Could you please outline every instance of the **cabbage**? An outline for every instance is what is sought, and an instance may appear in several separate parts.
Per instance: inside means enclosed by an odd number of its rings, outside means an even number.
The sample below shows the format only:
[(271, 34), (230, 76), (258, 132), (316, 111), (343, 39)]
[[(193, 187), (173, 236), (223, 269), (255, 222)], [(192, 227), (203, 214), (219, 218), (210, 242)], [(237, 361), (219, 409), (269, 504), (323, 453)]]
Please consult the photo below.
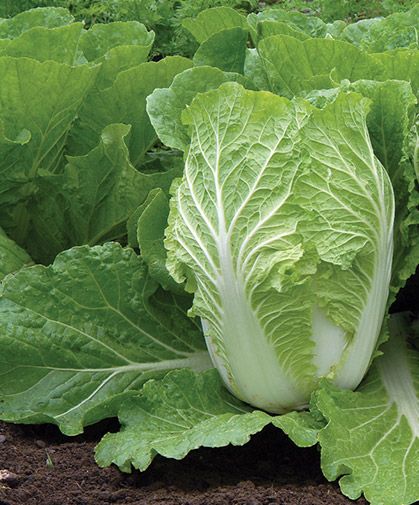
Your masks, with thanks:
[(302, 99), (289, 100), (263, 91), (247, 91), (237, 83), (226, 83), (218, 89), (198, 95), (183, 115), (183, 121), (190, 129), (191, 140), (182, 181), (174, 189), (165, 244), (168, 251), (168, 270), (178, 283), (186, 280), (186, 289), (195, 294), (191, 315), (200, 317), (212, 359), (229, 390), (240, 399), (258, 408), (277, 413), (304, 408), (321, 377), (329, 377), (338, 387), (355, 389), (367, 371), (376, 347), (388, 298), (393, 246), (394, 197), (388, 175), (374, 154), (366, 126), (366, 117), (369, 101), (355, 93), (340, 92), (332, 102), (320, 110)]

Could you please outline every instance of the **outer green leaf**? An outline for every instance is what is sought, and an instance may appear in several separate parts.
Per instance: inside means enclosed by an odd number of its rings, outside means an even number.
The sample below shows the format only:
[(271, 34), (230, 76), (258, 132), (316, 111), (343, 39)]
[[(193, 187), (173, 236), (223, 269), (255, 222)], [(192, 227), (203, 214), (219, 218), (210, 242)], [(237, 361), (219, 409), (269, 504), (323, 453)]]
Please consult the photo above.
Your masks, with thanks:
[(142, 394), (124, 403), (119, 413), (119, 418), (123, 427), (120, 433), (106, 435), (96, 448), (96, 460), (100, 466), (108, 466), (113, 463), (119, 466), (122, 471), (130, 472), (131, 466), (144, 470), (149, 466), (156, 454), (170, 458), (181, 459), (192, 450), (201, 447), (220, 447), (228, 445), (243, 445), (249, 441), (250, 436), (262, 430), (273, 418), (267, 414), (250, 408), (236, 399), (224, 388), (217, 372), (212, 370), (199, 374), (184, 370), (168, 374), (162, 381), (150, 381), (144, 386)]
[(414, 170), (409, 159), (409, 135), (414, 122), (414, 109), (416, 100), (408, 83), (401, 81), (386, 81), (382, 82), (370, 81), (358, 81), (350, 87), (372, 100), (370, 111), (367, 118), (367, 124), (375, 154), (383, 164), (389, 175), (394, 189), (396, 206), (395, 233), (395, 249), (393, 261), (393, 269), (392, 288), (395, 293), (399, 290), (409, 276), (414, 272), (419, 261), (419, 257), (417, 253), (409, 273), (402, 272), (403, 266), (409, 263), (406, 257), (411, 250), (413, 238), (410, 228), (414, 223), (414, 209), (409, 210), (409, 199), (415, 197), (410, 195), (417, 192), (414, 183), (415, 178)]
[(365, 50), (372, 52), (382, 52), (398, 48), (406, 47), (418, 49), (418, 45), (417, 28), (419, 24), (419, 5), (409, 11), (395, 13), (384, 18), (377, 18), (364, 20), (347, 25), (341, 34), (341, 38)]
[(192, 61), (181, 57), (169, 57), (157, 62), (151, 62), (142, 64), (119, 73), (111, 87), (90, 94), (79, 115), (80, 119), (73, 129), (70, 141), (70, 153), (75, 154), (84, 154), (96, 146), (103, 130), (108, 125), (114, 123), (124, 123), (132, 126), (131, 134), (128, 140), (128, 148), (132, 164), (137, 167), (143, 158), (146, 151), (153, 145), (157, 138), (146, 112), (146, 97), (159, 87), (169, 87), (175, 75), (192, 66)]
[(97, 61), (104, 57), (110, 50), (119, 46), (151, 46), (154, 40), (154, 33), (148, 31), (144, 25), (136, 21), (127, 21), (125, 22), (116, 22), (105, 24), (97, 24), (88, 30), (84, 32), (82, 40), (80, 45), (88, 61)]
[(177, 293), (184, 293), (184, 288), (175, 282), (168, 272), (166, 267), (167, 253), (164, 247), (164, 233), (167, 226), (167, 222), (169, 213), (169, 199), (162, 190), (159, 188), (150, 193), (149, 197), (137, 221), (137, 238), (141, 254), (149, 269), (150, 276), (158, 282), (165, 289)]
[(168, 270), (178, 282), (187, 281), (186, 290), (195, 293), (193, 313), (200, 316), (214, 361), (228, 386), (241, 399), (268, 411), (281, 412), (304, 407), (320, 376), (331, 375), (338, 384), (352, 389), (358, 385), (367, 369), (376, 344), (385, 309), (391, 270), (393, 206), (392, 190), (387, 174), (374, 155), (366, 127), (367, 101), (358, 95), (341, 93), (334, 102), (319, 111), (303, 101), (292, 102), (269, 93), (247, 91), (237, 84), (228, 83), (215, 90), (197, 96), (182, 117), (191, 130), (191, 144), (188, 149), (183, 180), (174, 190), (165, 245), (168, 251)]
[(270, 86), (269, 82), (263, 62), (256, 48), (249, 48), (246, 52), (246, 56), (244, 70), (244, 76), (250, 80), (254, 85), (256, 89), (263, 90), (269, 90)]
[(376, 53), (371, 55), (372, 61), (382, 67), (381, 76), (380, 80), (393, 79), (404, 80), (410, 82), (414, 93), (418, 98), (419, 94), (419, 50), (401, 49), (390, 51), (382, 53)]
[(62, 174), (42, 178), (38, 183), (39, 191), (30, 202), (31, 223), (27, 243), (34, 257), (45, 263), (52, 261), (57, 253), (72, 246), (86, 244), (94, 245), (109, 240), (117, 240), (126, 236), (126, 223), (139, 204), (143, 203), (151, 189), (158, 187), (168, 191), (174, 177), (180, 175), (179, 169), (174, 167), (167, 170), (144, 173), (135, 169), (130, 162), (126, 141), (131, 128), (126, 125), (119, 124), (106, 127), (101, 136), (100, 143), (85, 156), (75, 157), (67, 157), (68, 163)]
[(20, 13), (9, 19), (0, 19), (0, 38), (7, 38), (11, 39), (17, 37), (26, 31), (38, 26), (49, 28), (53, 28), (63, 26), (71, 23), (74, 19), (67, 9), (61, 8), (40, 8), (34, 9)]
[[(283, 8), (273, 8), (264, 10), (256, 14), (253, 13), (248, 15), (248, 24), (252, 27), (253, 37), (258, 32), (260, 33), (258, 25), (262, 22), (278, 23), (283, 27), (287, 26), (294, 31), (298, 31), (300, 35), (304, 33), (311, 37), (324, 37), (327, 32), (327, 24), (323, 22), (320, 18), (313, 16), (308, 16), (296, 11), (288, 11)], [(255, 41), (258, 39), (254, 37)]]
[(124, 125), (110, 125), (102, 132), (100, 144), (86, 156), (68, 158), (69, 163), (65, 170), (65, 175), (70, 186), (68, 200), (73, 243), (87, 243), (94, 244), (101, 241), (112, 239), (117, 239), (125, 235), (125, 225), (127, 220), (139, 204), (143, 203), (151, 189), (156, 187), (161, 188), (167, 193), (174, 177), (180, 174), (176, 167), (163, 172), (142, 173), (134, 168), (129, 161), (129, 152), (125, 142), (131, 127)]
[(27, 423), (53, 422), (65, 433), (74, 435), (82, 431), (83, 426), (114, 415), (120, 398), (132, 391), (138, 391), (149, 378), (163, 375), (169, 369), (189, 367), (200, 371), (210, 364), (200, 331), (193, 321), (187, 318), (183, 300), (162, 291), (148, 275), (143, 261), (130, 249), (122, 249), (118, 244), (110, 243), (100, 247), (78, 247), (60, 254), (51, 267), (36, 266), (24, 269), (5, 279), (0, 300), (0, 338), (2, 350), (0, 361), (0, 418), (7, 421)]
[(272, 423), (275, 426), (279, 428), (299, 447), (310, 447), (317, 444), (319, 431), (324, 427), (326, 423), (323, 417), (317, 412), (310, 412), (304, 411), (298, 412), (294, 411), (284, 415), (273, 418)]
[(162, 142), (166, 145), (177, 149), (186, 150), (190, 140), (190, 136), (188, 130), (181, 120), (181, 114), (185, 107), (190, 104), (197, 93), (204, 92), (209, 90), (218, 88), (222, 83), (230, 81), (237, 81), (243, 83), (243, 77), (238, 74), (225, 72), (213, 67), (202, 66), (188, 69), (176, 76), (169, 88), (161, 89), (155, 89), (151, 95), (147, 97), (147, 111), (154, 129)]
[(0, 227), (0, 281), (2, 281), (5, 276), (10, 273), (18, 270), (25, 265), (30, 264), (32, 260), (27, 253), (14, 242), (8, 238)]
[(229, 7), (214, 7), (200, 12), (196, 18), (187, 18), (182, 21), (182, 26), (188, 30), (193, 35), (197, 42), (201, 44), (217, 32), (234, 28), (241, 28), (244, 30), (248, 30), (248, 25), (245, 17), (235, 10)]
[(407, 505), (417, 503), (419, 496), (419, 356), (417, 350), (410, 349), (406, 342), (406, 328), (401, 320), (395, 319), (390, 340), (383, 348), (384, 356), (377, 358), (367, 377), (357, 392), (339, 391), (326, 384), (315, 396), (315, 405), (329, 422), (319, 435), (319, 439), (322, 450), (322, 468), (325, 475), (331, 481), (342, 475), (340, 485), (343, 493), (352, 499), (356, 499), (363, 493), (371, 505)]
[(246, 54), (248, 36), (248, 32), (239, 27), (218, 32), (214, 34), (202, 43), (196, 52), (193, 59), (195, 65), (206, 65), (216, 67), (227, 72), (232, 72), (243, 73)]
[(84, 31), (82, 23), (73, 23), (73, 24), (55, 28), (36, 27), (26, 31), (18, 37), (11, 40), (7, 39), (0, 40), (0, 55), (16, 57), (29, 57), (41, 62), (50, 60), (71, 65), (75, 65), (81, 63), (86, 63), (86, 59), (84, 58), (79, 46), (81, 37)]
[(286, 35), (277, 35), (261, 40), (258, 49), (266, 70), (272, 91), (291, 97), (313, 89), (329, 88), (334, 87), (336, 82), (346, 79), (353, 81), (361, 79), (374, 79), (381, 80), (382, 66), (370, 56), (349, 43), (332, 39), (318, 39), (312, 38), (302, 41)]
[(46, 174), (51, 174), (59, 170), (62, 163), (62, 155), (67, 135), (84, 98), (95, 79), (97, 70), (83, 65), (72, 67), (51, 61), (40, 63), (32, 59), (3, 57), (0, 61), (0, 72), (2, 77), (0, 84), (0, 119), (4, 126), (0, 143), (0, 174), (2, 182), (0, 193), (0, 224), (10, 236), (20, 244), (24, 244), (29, 231), (31, 218), (28, 208), (29, 201), (38, 191), (38, 178)]

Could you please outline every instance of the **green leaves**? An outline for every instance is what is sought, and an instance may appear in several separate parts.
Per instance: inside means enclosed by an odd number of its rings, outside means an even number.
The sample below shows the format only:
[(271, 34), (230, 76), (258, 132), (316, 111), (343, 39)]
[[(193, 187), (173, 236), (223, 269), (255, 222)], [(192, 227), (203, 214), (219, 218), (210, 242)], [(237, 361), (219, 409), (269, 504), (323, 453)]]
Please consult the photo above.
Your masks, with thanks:
[(417, 351), (412, 349), (406, 340), (408, 328), (402, 318), (393, 318), (390, 340), (383, 348), (384, 355), (376, 360), (366, 379), (357, 392), (340, 391), (325, 384), (321, 390), (315, 394), (314, 404), (326, 419), (328, 425), (318, 434), (322, 452), (322, 469), (328, 480), (333, 480), (343, 475), (340, 480), (341, 489), (350, 499), (356, 499), (363, 493), (372, 505), (394, 505), (415, 503), (419, 498), (419, 483), (417, 478), (419, 471), (419, 359)]
[(118, 416), (123, 427), (120, 433), (106, 435), (96, 448), (96, 460), (100, 466), (108, 466), (113, 463), (119, 466), (121, 470), (129, 472), (132, 466), (144, 471), (150, 464), (156, 454), (177, 459), (185, 457), (188, 452), (199, 447), (221, 447), (229, 444), (243, 445), (249, 441), (251, 435), (257, 433), (273, 420), (269, 415), (261, 411), (254, 411), (227, 392), (215, 370), (211, 370), (202, 374), (195, 374), (190, 371), (184, 370), (168, 374), (162, 381), (150, 381), (144, 387), (141, 394), (124, 403)]
[(182, 123), (181, 116), (182, 112), (192, 101), (196, 94), (207, 91), (211, 89), (217, 89), (222, 83), (233, 81), (244, 83), (243, 77), (238, 74), (227, 72), (223, 72), (216, 68), (205, 66), (187, 69), (175, 76), (172, 83), (169, 88), (155, 89), (152, 94), (147, 97), (147, 112), (154, 128), (160, 139), (167, 146), (186, 151), (190, 141), (190, 136), (187, 127)]
[(65, 433), (74, 435), (81, 432), (84, 426), (116, 414), (120, 399), (133, 391), (138, 391), (149, 378), (163, 376), (166, 370), (189, 367), (196, 370), (208, 368), (210, 363), (200, 331), (195, 322), (185, 316), (185, 301), (162, 291), (148, 275), (143, 261), (130, 249), (123, 249), (117, 244), (110, 243), (96, 248), (81, 247), (72, 249), (58, 256), (51, 267), (38, 266), (24, 269), (4, 281), (0, 301), (0, 340), (3, 351), (0, 360), (0, 418), (7, 421), (30, 423), (53, 422)]
[(46, 264), (52, 261), (57, 253), (75, 245), (88, 243), (93, 245), (109, 239), (119, 239), (126, 234), (126, 222), (133, 212), (145, 199), (149, 191), (156, 187), (167, 191), (176, 171), (158, 168), (153, 174), (146, 175), (140, 171), (148, 150), (154, 146), (157, 137), (145, 111), (146, 98), (156, 86), (169, 87), (174, 76), (192, 65), (189, 60), (179, 57), (168, 58), (156, 63), (145, 63), (155, 36), (138, 22), (116, 23), (98, 26), (86, 31), (81, 23), (71, 23), (71, 16), (64, 16), (65, 10), (42, 10), (20, 15), (0, 26), (10, 26), (0, 39), (0, 70), (3, 76), (0, 86), (0, 173), (2, 180), (0, 191), (0, 225), (15, 242), (26, 249), (35, 261)]

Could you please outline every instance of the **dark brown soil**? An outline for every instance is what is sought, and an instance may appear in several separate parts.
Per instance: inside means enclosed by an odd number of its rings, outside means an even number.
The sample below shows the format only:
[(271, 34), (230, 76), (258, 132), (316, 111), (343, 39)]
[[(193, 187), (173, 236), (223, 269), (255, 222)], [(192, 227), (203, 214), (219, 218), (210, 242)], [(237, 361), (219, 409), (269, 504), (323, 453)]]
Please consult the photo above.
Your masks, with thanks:
[[(228, 447), (221, 449), (203, 449), (193, 452), (182, 461), (167, 460), (158, 457), (146, 473), (123, 474), (115, 468), (99, 469), (94, 462), (93, 448), (104, 432), (117, 430), (118, 425), (112, 421), (86, 430), (83, 436), (68, 438), (61, 435), (54, 426), (17, 426), (0, 423), (0, 471), (3, 477), (0, 483), (0, 505), (106, 505), (110, 504), (133, 505), (342, 505), (354, 503), (341, 495), (337, 486), (326, 482), (319, 469), (319, 456), (316, 449), (297, 449), (279, 430), (271, 428), (253, 437), (251, 442), (243, 447)], [(359, 499), (357, 505), (366, 505), (365, 500)], [(12, 473), (8, 477), (2, 469)]]

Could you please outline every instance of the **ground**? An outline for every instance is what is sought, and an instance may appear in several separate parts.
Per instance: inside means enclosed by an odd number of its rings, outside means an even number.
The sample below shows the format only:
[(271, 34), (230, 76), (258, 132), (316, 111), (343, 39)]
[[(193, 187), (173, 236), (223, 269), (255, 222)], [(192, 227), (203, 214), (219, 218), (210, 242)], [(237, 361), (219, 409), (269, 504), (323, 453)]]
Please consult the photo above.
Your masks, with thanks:
[[(321, 474), (317, 449), (297, 449), (278, 429), (270, 428), (252, 438), (250, 443), (242, 447), (228, 447), (220, 449), (203, 449), (193, 452), (182, 461), (168, 460), (158, 457), (145, 473), (123, 474), (115, 468), (100, 469), (94, 462), (93, 448), (104, 432), (118, 430), (118, 424), (113, 420), (88, 429), (84, 435), (73, 438), (63, 437), (54, 426), (17, 426), (0, 423), (0, 475), (2, 470), (3, 479), (0, 484), (0, 505), (167, 505), (349, 505), (354, 503), (341, 495), (336, 484), (327, 483)], [(359, 499), (356, 505), (366, 505), (365, 500)]]

